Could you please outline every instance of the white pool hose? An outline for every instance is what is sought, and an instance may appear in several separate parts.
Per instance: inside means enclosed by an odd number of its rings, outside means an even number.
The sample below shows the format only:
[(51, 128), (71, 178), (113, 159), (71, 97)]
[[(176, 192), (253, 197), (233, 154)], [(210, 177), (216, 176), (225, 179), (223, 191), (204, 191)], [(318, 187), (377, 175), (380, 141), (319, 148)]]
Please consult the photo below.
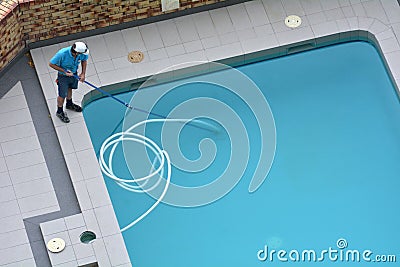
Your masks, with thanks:
[[(137, 193), (145, 193), (152, 190), (158, 186), (162, 178), (166, 178), (166, 183), (163, 192), (154, 204), (145, 212), (136, 219), (121, 229), (121, 232), (127, 230), (145, 218), (162, 200), (167, 192), (171, 177), (171, 162), (168, 153), (160, 148), (153, 140), (143, 135), (133, 132), (135, 128), (148, 123), (167, 122), (172, 122), (187, 123), (192, 120), (182, 119), (150, 119), (135, 124), (125, 131), (113, 134), (104, 141), (100, 149), (99, 157), (99, 161), (102, 172), (107, 176), (115, 181), (121, 187), (129, 191)], [(113, 169), (113, 159), (114, 153), (118, 145), (128, 141), (130, 141), (142, 144), (153, 152), (156, 157), (153, 162), (153, 168), (149, 175), (133, 179), (127, 179), (121, 178), (115, 175)], [(159, 179), (154, 185), (149, 188), (144, 188), (150, 178), (154, 177), (155, 175), (159, 175)], [(105, 155), (108, 149), (110, 149), (108, 160), (106, 160)], [(164, 177), (164, 167), (167, 167), (167, 172), (166, 177)], [(159, 162), (158, 168), (155, 168), (157, 162)], [(138, 181), (143, 183), (141, 185), (137, 185)]]

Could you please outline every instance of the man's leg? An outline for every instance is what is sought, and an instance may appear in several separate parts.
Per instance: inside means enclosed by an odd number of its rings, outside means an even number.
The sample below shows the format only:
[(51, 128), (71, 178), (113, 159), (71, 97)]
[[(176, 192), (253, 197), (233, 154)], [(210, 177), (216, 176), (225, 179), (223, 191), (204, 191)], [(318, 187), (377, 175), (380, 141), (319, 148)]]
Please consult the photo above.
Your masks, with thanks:
[(66, 123), (70, 122), (69, 118), (67, 117), (66, 113), (63, 112), (63, 107), (65, 99), (65, 98), (67, 95), (67, 91), (68, 85), (67, 85), (64, 77), (60, 77), (59, 75), (58, 80), (58, 89), (57, 106), (57, 110), (56, 114), (59, 119), (60, 117), (60, 120)]
[(63, 98), (59, 96), (57, 98), (57, 105), (58, 109), (57, 112), (61, 111), (60, 110), (60, 108), (62, 112), (65, 98)]
[(72, 110), (76, 111), (77, 112), (81, 112), (82, 110), (82, 108), (78, 105), (73, 103), (72, 100), (72, 93), (73, 89), (71, 88), (69, 88), (67, 93), (66, 108)]
[(67, 97), (67, 101), (70, 100), (72, 101), (72, 88), (68, 88)]

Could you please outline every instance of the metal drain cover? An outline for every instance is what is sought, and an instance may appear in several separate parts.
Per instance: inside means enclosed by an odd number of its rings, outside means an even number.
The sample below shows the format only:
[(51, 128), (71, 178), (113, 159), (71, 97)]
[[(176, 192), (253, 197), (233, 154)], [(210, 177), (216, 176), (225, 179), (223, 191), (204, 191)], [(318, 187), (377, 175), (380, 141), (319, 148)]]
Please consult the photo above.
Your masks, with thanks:
[(63, 239), (59, 238), (52, 238), (47, 244), (47, 246), (48, 250), (54, 253), (57, 253), (62, 251), (65, 247), (65, 241)]
[(286, 26), (291, 28), (295, 28), (301, 25), (302, 21), (300, 17), (296, 15), (290, 15), (285, 18), (285, 22)]
[(144, 54), (140, 51), (133, 51), (128, 54), (128, 60), (132, 63), (138, 63), (142, 61), (144, 57)]

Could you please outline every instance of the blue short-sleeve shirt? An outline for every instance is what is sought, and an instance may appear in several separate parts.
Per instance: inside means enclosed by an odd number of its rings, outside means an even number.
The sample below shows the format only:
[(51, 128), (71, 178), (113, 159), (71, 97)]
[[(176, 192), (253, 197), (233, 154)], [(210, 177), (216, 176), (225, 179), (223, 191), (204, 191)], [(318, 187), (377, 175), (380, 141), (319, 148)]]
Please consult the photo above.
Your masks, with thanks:
[(69, 70), (74, 73), (76, 73), (78, 69), (79, 65), (82, 61), (87, 61), (88, 59), (88, 55), (82, 54), (78, 54), (75, 59), (71, 52), (71, 46), (68, 47), (60, 49), (60, 50), (51, 58), (50, 63), (59, 66), (65, 70), (67, 71)]

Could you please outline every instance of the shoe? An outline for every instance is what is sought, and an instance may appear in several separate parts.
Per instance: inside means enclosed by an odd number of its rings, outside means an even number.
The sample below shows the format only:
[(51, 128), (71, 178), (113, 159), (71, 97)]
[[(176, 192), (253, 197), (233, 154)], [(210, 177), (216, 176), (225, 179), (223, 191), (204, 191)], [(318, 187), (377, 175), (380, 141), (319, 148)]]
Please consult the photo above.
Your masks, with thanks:
[(66, 109), (72, 110), (78, 112), (82, 112), (82, 108), (78, 105), (73, 103), (72, 105), (66, 105)]
[(66, 113), (64, 112), (58, 113), (57, 111), (56, 115), (59, 119), (65, 123), (69, 123), (70, 121)]

